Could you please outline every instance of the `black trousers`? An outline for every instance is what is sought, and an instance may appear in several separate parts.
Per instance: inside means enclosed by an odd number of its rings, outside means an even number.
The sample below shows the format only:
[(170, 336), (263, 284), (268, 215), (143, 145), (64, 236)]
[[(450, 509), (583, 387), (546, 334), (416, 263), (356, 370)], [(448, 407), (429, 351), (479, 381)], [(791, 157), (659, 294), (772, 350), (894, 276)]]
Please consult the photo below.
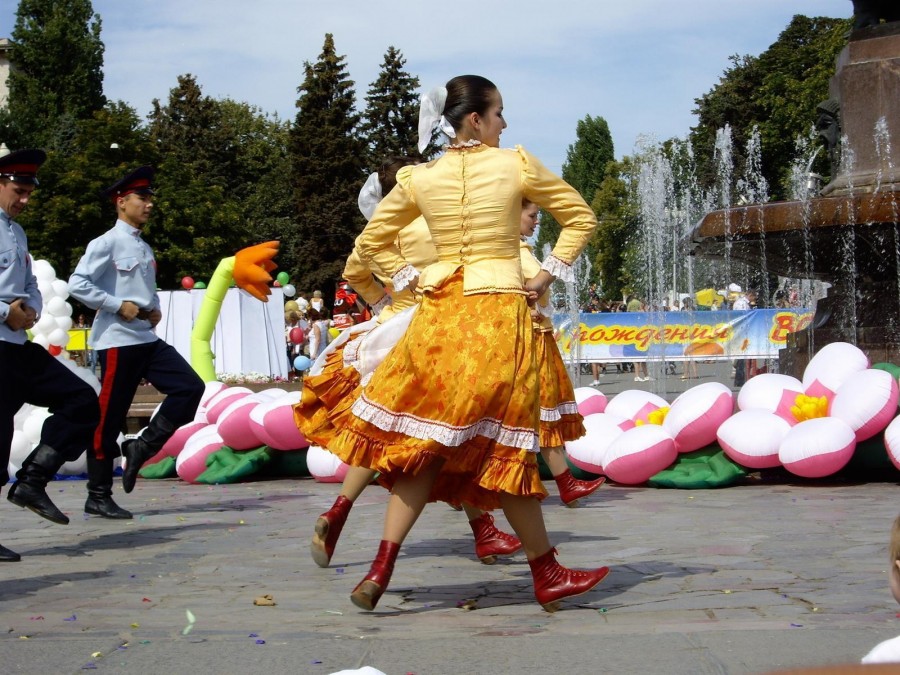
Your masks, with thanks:
[(97, 459), (113, 458), (120, 454), (117, 439), (125, 424), (127, 413), (141, 380), (145, 379), (166, 396), (157, 414), (165, 418), (176, 428), (193, 419), (205, 388), (204, 383), (176, 349), (161, 339), (145, 344), (97, 350), (101, 367), (100, 422), (96, 427), (92, 447)]
[(73, 461), (92, 445), (92, 437), (101, 416), (95, 390), (40, 346), (30, 342), (21, 345), (0, 341), (0, 435), (0, 487), (8, 481), (8, 465), (14, 429), (14, 416), (25, 403), (48, 408), (51, 414), (43, 423), (40, 443), (50, 446), (68, 461)]

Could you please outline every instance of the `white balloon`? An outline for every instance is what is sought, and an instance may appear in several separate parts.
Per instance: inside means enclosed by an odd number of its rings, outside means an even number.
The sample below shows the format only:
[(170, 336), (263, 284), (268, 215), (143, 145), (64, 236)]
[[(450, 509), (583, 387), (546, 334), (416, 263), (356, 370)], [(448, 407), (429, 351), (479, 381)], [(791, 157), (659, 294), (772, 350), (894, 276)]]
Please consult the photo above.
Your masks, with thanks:
[(51, 280), (38, 280), (38, 289), (43, 299), (45, 300), (54, 296)]
[(23, 427), (25, 421), (31, 414), (35, 407), (31, 404), (25, 403), (14, 416), (14, 429), (21, 430)]
[(32, 413), (24, 422), (22, 432), (30, 443), (37, 444), (40, 440), (42, 427), (46, 418), (50, 416), (49, 410), (45, 408), (37, 408)]
[(65, 300), (69, 295), (69, 288), (68, 284), (65, 280), (59, 279), (54, 279), (52, 282), (52, 287), (54, 295), (61, 298)]
[(75, 476), (87, 473), (87, 453), (83, 452), (76, 460), (64, 463), (58, 471), (58, 473), (62, 475)]
[(51, 281), (57, 277), (56, 273), (53, 267), (48, 261), (42, 259), (40, 260), (34, 260), (32, 270), (35, 277), (40, 281), (42, 280)]
[(70, 316), (56, 316), (55, 319), (57, 327), (67, 332), (72, 328), (74, 322)]
[(296, 294), (296, 289), (294, 285), (290, 284), (285, 284), (282, 288), (283, 293), (285, 297), (292, 297)]
[(32, 342), (41, 346), (45, 348), (49, 347), (49, 341), (46, 335), (42, 334), (34, 333), (33, 335)]
[[(48, 313), (54, 316), (60, 316), (67, 315), (66, 310), (66, 301), (62, 298), (58, 296), (54, 296), (45, 305), (44, 315)], [(71, 308), (68, 313), (71, 314)]]
[(50, 313), (44, 312), (32, 329), (32, 332), (35, 336), (48, 334), (57, 328), (57, 325), (54, 316)]
[(69, 338), (68, 332), (60, 328), (57, 328), (48, 335), (49, 344), (60, 347), (64, 347), (68, 344)]

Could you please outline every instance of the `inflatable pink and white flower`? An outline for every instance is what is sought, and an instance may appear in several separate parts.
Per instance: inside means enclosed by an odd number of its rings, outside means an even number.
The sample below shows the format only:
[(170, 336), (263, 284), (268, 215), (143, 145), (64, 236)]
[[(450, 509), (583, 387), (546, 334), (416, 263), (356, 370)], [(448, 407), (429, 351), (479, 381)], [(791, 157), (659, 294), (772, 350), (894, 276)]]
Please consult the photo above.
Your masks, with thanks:
[(750, 468), (769, 468), (781, 465), (798, 476), (817, 478), (833, 474), (845, 466), (852, 456), (858, 442), (868, 439), (885, 429), (897, 413), (898, 381), (887, 371), (872, 369), (865, 354), (854, 345), (846, 343), (831, 343), (818, 352), (810, 361), (804, 372), (803, 381), (785, 375), (761, 374), (747, 381), (738, 396), (739, 411), (718, 429), (718, 440), (725, 453), (734, 461)]
[(624, 484), (639, 484), (672, 465), (680, 452), (691, 452), (707, 445), (715, 440), (717, 428), (733, 413), (734, 401), (730, 388), (717, 383), (705, 383), (687, 390), (670, 405), (659, 396), (642, 390), (626, 390), (608, 402), (603, 413), (590, 414), (585, 417), (586, 436), (565, 445), (572, 463), (585, 470), (606, 475), (614, 481)]

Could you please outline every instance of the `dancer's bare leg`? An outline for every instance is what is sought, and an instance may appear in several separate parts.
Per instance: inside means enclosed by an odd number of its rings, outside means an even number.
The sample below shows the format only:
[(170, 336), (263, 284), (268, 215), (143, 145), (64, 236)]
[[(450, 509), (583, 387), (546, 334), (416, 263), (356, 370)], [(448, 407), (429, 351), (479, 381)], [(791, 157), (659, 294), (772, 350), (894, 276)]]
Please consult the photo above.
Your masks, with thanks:
[(399, 544), (403, 542), (427, 503), (434, 482), (443, 464), (444, 459), (435, 459), (425, 468), (415, 475), (404, 475), (395, 481), (386, 512), (383, 534), (384, 540)]
[(352, 501), (356, 500), (377, 475), (377, 471), (362, 467), (350, 467), (347, 472), (341, 487), (340, 495)]
[(569, 469), (564, 448), (560, 446), (547, 448), (540, 448), (540, 452), (551, 473), (554, 477), (559, 476)]
[(522, 543), (528, 560), (532, 560), (548, 552), (551, 548), (545, 526), (539, 500), (534, 497), (515, 495), (507, 493), (502, 493), (500, 499), (502, 508), (507, 519), (515, 531)]

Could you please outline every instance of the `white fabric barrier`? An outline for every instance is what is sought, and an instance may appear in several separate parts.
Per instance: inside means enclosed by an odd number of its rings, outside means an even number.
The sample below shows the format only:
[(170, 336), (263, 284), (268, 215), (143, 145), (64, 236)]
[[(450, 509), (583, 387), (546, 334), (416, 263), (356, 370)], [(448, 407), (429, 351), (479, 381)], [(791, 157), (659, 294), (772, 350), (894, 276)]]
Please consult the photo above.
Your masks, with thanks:
[[(281, 288), (273, 288), (268, 303), (263, 303), (237, 288), (230, 288), (226, 293), (211, 341), (216, 373), (245, 373), (255, 372), (272, 377), (288, 378), (288, 367), (285, 338), (284, 297)], [(190, 351), (191, 333), (207, 289), (191, 289), (193, 290), (159, 291), (162, 318), (156, 329), (157, 335), (173, 346), (189, 363), (191, 359)]]

